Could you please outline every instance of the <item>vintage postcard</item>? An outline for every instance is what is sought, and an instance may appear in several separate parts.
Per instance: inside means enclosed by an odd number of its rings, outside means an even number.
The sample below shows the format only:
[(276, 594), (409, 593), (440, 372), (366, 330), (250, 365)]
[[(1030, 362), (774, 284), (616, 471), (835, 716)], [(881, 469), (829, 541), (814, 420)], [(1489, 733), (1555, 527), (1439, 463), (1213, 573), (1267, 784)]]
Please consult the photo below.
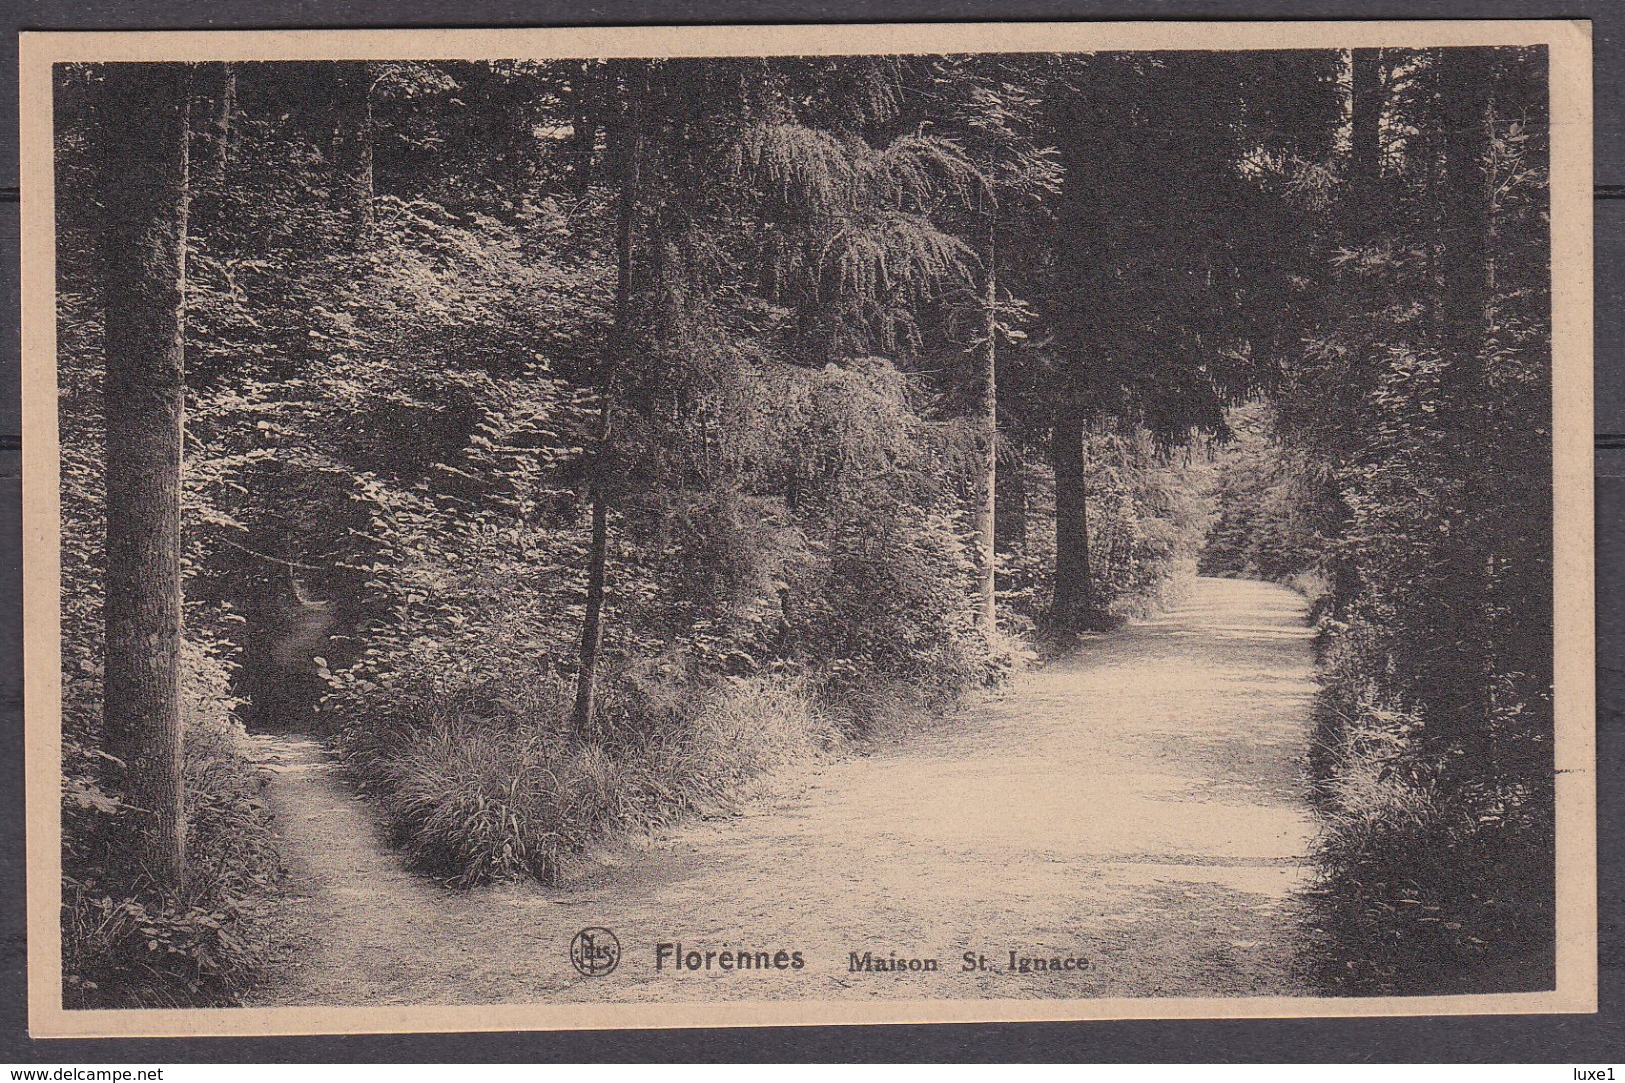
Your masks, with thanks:
[(1583, 22), (1073, 23), (456, 31), (25, 34), (22, 43), (30, 1027), (35, 1035), (219, 1035), (896, 1022), (1595, 1011), (1596, 963), (1591, 436), (1590, 27)]

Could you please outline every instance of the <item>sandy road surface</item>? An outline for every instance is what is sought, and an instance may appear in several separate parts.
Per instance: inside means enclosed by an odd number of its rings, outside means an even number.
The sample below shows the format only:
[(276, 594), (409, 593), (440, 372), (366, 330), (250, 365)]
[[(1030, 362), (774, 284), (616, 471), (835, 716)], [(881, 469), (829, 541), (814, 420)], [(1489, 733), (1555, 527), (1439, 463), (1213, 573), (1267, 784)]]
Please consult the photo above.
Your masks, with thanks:
[[(553, 1001), (1260, 995), (1306, 993), (1295, 973), (1297, 923), (1291, 892), (1305, 881), (1312, 825), (1304, 800), (1311, 666), (1301, 598), (1272, 584), (1201, 578), (1180, 606), (1091, 643), (931, 732), (876, 754), (786, 773), (738, 816), (690, 824), (617, 854), (567, 889), (524, 884), (455, 893), (400, 868), (368, 807), (348, 790), (319, 744), (289, 737), (255, 738), (279, 774), (271, 789), (298, 898), (290, 907), (298, 957), (254, 996), (254, 1004), (438, 1004)], [(690, 973), (655, 969), (655, 945), (681, 941), (686, 950), (801, 951), (805, 969)], [(589, 924), (612, 927), (623, 947), (620, 966), (609, 977), (581, 978), (567, 959), (571, 936)], [(937, 972), (868, 973), (849, 970), (849, 953), (940, 960)], [(1020, 956), (1087, 958), (1088, 969), (1024, 974), (1007, 969), (1012, 949)], [(986, 969), (963, 970), (966, 952), (985, 959)]]

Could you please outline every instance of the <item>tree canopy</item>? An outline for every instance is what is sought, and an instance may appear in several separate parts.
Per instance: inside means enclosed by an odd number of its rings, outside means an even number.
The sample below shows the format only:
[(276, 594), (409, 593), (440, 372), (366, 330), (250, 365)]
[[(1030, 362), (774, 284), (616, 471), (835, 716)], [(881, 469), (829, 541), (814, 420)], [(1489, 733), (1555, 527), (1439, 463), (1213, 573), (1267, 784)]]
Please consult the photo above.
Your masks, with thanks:
[[(209, 851), (182, 854), (186, 823), (210, 815), (200, 751), (182, 764), (183, 726), (309, 727), (336, 736), (423, 864), (466, 884), (516, 871), (545, 876), (597, 830), (675, 816), (717, 777), (747, 775), (792, 743), (871, 733), (892, 713), (996, 682), (1042, 639), (1087, 636), (1154, 605), (1203, 559), (1206, 569), (1290, 580), (1316, 593), (1323, 681), (1319, 787), (1332, 823), (1327, 875), (1341, 890), (1337, 927), (1396, 947), (1347, 981), (1369, 990), (1487, 955), (1490, 929), (1548, 929), (1550, 901), (1522, 854), (1550, 852), (1551, 653), (1550, 598), (1550, 381), (1544, 65), (1538, 51), (1466, 49), (454, 62), (280, 62), (154, 66), (135, 73), (168, 96), (149, 126), (119, 130), (139, 89), (121, 65), (60, 67), (56, 82), (70, 911), (113, 899), (96, 886), (129, 877), (86, 825), (143, 815), (155, 792), (107, 761), (174, 763), (154, 850), (172, 854), (153, 912), (210, 914), (231, 877), (197, 880)], [(544, 768), (571, 797), (534, 796), (513, 837), (448, 830)], [(154, 694), (130, 699), (132, 644), (158, 624), (179, 629)], [(800, 727), (717, 730), (747, 687)], [(172, 178), (161, 205), (129, 203), (118, 172), (134, 163)], [(1374, 916), (1403, 903), (1451, 909), (1460, 935)], [(166, 549), (135, 552), (129, 527), (171, 521), (181, 527)], [(1447, 884), (1413, 865), (1464, 852), (1469, 870)], [(164, 259), (130, 263), (131, 235), (167, 237)], [(130, 393), (168, 373), (169, 414)], [(1370, 871), (1403, 851), (1408, 875), (1377, 883)], [(118, 704), (157, 704), (160, 728)]]

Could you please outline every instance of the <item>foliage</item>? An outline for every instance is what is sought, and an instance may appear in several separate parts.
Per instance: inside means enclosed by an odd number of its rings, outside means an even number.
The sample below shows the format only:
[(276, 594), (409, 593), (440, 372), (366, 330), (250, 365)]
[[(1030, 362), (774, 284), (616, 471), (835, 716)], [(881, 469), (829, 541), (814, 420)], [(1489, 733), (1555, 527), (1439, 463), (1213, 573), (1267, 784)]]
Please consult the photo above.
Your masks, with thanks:
[[(1373, 56), (1320, 52), (203, 65), (195, 71), (186, 317), (188, 411), (184, 506), (191, 878), (162, 888), (117, 865), (119, 801), (100, 771), (101, 324), (95, 179), (98, 68), (58, 71), (59, 327), (62, 446), (66, 913), (70, 995), (85, 1003), (224, 1002), (241, 988), (260, 952), (256, 918), (277, 865), (239, 727), (313, 728), (331, 737), (414, 865), (462, 886), (512, 874), (554, 878), (592, 841), (719, 804), (773, 765), (893, 726), (1006, 674), (1054, 608), (1057, 554), (1054, 492), (1085, 498), (1088, 600), (1112, 620), (1154, 608), (1193, 568), (1314, 584), (1322, 630), (1316, 793), (1328, 822), (1322, 919), (1334, 984), (1353, 991), (1436, 989), (1497, 968), (1494, 944), (1548, 939), (1551, 771), (1550, 634), (1550, 522), (1544, 122), (1533, 54), (1381, 54), (1383, 109), (1352, 108)], [(567, 726), (594, 563), (593, 506), (606, 524), (602, 698), (590, 726)], [(994, 453), (999, 471), (1000, 634), (977, 626), (972, 507)], [(1074, 420), (1085, 423), (1080, 471), (1053, 447)]]
[[(1191, 575), (1214, 514), (1210, 468), (1193, 449), (1163, 450), (1148, 431), (1126, 425), (1118, 427), (1098, 426), (1086, 435), (1086, 488), (1090, 495), (1091, 571), (1097, 598), (1108, 614), (1120, 620), (1156, 608)], [(1053, 470), (1041, 464), (1024, 464), (1028, 519), (1022, 543), (1011, 545), (1002, 560), (1001, 591), (1013, 609), (1039, 624), (1048, 610), (1054, 563), (1054, 533), (1044, 528), (1053, 513)]]
[(1509, 50), (1425, 56), (1383, 54), (1395, 80), (1393, 106), (1408, 131), (1385, 176), (1347, 182), (1386, 185), (1392, 207), (1362, 221), (1332, 257), (1333, 284), (1345, 301), (1289, 364), (1276, 416), (1290, 454), (1315, 466), (1305, 514), (1324, 525), (1320, 563), (1329, 589), (1322, 622), (1317, 781), (1328, 824), (1318, 922), (1326, 937), (1328, 981), (1356, 993), (1550, 987), (1553, 955), (1553, 808), (1551, 552), (1549, 295), (1543, 207), (1545, 146), (1537, 63), (1526, 53)]
[(1218, 513), (1201, 553), (1199, 566), (1203, 574), (1262, 579), (1292, 584), (1318, 565), (1328, 537), (1336, 528), (1336, 523), (1317, 523), (1314, 513), (1319, 509), (1311, 466), (1302, 451), (1282, 447), (1275, 431), (1274, 410), (1261, 402), (1231, 409), (1226, 418), (1230, 439), (1214, 449), (1215, 502)]
[[(920, 207), (957, 184), (953, 145), (909, 136), (873, 144), (849, 127), (823, 131), (793, 120), (773, 90), (777, 72), (751, 91), (772, 123), (745, 125), (698, 90), (717, 70), (673, 65), (612, 74), (646, 109), (642, 204), (652, 208), (634, 281), (637, 340), (652, 364), (618, 367), (607, 393), (589, 361), (572, 359), (569, 335), (586, 335), (581, 354), (602, 357), (610, 338), (565, 288), (580, 275), (604, 273), (607, 238), (539, 228), (471, 216), (466, 230), (420, 200), (380, 222), (372, 243), (390, 254), (315, 313), (326, 352), (299, 377), (298, 416), (270, 431), (279, 461), (298, 464), (331, 492), (326, 522), (298, 524), (304, 552), (318, 530), (339, 561), (319, 582), (347, 600), (351, 630), (313, 662), (326, 687), (319, 709), (411, 854), (461, 884), (511, 872), (553, 877), (562, 859), (605, 831), (663, 822), (716, 785), (754, 773), (756, 739), (777, 746), (773, 726), (719, 743), (712, 728), (736, 681), (758, 673), (793, 682), (843, 729), (874, 725), (876, 690), (908, 687), (937, 704), (999, 672), (966, 616), (969, 569), (942, 466), (946, 423), (932, 418), (933, 398), (886, 357), (841, 353), (842, 345), (899, 343), (892, 317), (934, 281), (957, 274), (958, 243), (929, 224)], [(613, 480), (604, 692), (595, 736), (566, 733), (558, 709), (574, 669), (588, 541), (580, 440), (588, 409), (609, 409)], [(762, 229), (771, 228), (782, 301), (739, 295), (731, 261), (759, 257)], [(448, 326), (489, 328), (551, 293), (559, 298), (496, 348), (451, 350)], [(693, 147), (733, 143), (737, 175), (718, 180)], [(564, 361), (529, 363), (524, 352), (551, 340)], [(493, 689), (539, 689), (521, 708)], [(377, 423), (338, 428), (334, 421), (378, 414)], [(478, 275), (482, 263), (514, 259), (493, 276)], [(405, 424), (429, 435), (402, 449)], [(499, 319), (465, 309), (483, 297)], [(488, 820), (499, 784), (505, 813)], [(454, 260), (422, 257), (452, 244)]]
[(647, 830), (694, 811), (722, 807), (735, 796), (740, 785), (766, 769), (825, 748), (831, 740), (803, 688), (788, 678), (737, 678), (700, 688), (657, 667), (618, 674), (605, 713), (612, 721), (600, 739), (582, 741), (568, 731), (568, 702), (560, 685), (533, 685), (510, 680), (448, 693), (426, 691), (413, 701), (396, 696), (404, 715), (393, 727), (375, 717), (348, 733), (346, 763), (367, 789), (378, 794), (396, 840), (414, 866), (462, 887), (514, 874), (552, 881), (587, 845), (612, 831)]
[[(275, 903), (271, 893), (282, 874), (258, 772), (241, 751), (242, 728), (229, 714), (233, 704), (225, 669), (194, 643), (186, 644), (184, 787), (189, 860), (186, 882), (178, 886), (155, 883), (131, 863), (120, 842), (130, 810), (109, 779), (106, 757), (96, 749), (94, 733), (77, 726), (64, 730), (63, 885), (64, 999), (69, 1007), (162, 1007), (233, 1003), (270, 956)], [(82, 702), (94, 693), (92, 676), (75, 675), (74, 699)]]

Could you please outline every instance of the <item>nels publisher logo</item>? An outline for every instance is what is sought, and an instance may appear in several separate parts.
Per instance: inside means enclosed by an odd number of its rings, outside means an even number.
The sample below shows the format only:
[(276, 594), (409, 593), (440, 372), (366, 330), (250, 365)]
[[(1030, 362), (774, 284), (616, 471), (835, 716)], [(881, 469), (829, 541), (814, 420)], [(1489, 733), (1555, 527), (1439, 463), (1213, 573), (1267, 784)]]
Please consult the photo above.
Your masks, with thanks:
[(570, 947), (570, 959), (576, 970), (584, 976), (593, 977), (608, 975), (616, 969), (620, 961), (621, 947), (613, 931), (603, 927), (589, 927), (581, 930), (573, 938)]

